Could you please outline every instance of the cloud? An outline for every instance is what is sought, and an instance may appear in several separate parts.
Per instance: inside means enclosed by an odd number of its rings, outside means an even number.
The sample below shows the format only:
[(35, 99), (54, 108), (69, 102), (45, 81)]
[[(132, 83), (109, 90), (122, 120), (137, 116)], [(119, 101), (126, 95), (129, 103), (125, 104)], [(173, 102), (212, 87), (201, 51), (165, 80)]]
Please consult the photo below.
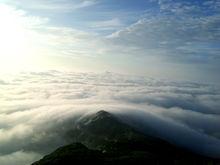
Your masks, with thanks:
[(95, 5), (97, 2), (97, 0), (85, 0), (83, 1), (74, 8), (78, 9), (76, 8), (80, 9), (78, 8), (83, 8)]
[(14, 0), (9, 0), (7, 3), (7, 4), (14, 5), (17, 7), (26, 8), (24, 9), (33, 10), (49, 11), (58, 12), (65, 12), (63, 13), (70, 12), (80, 9), (92, 6), (98, 3), (98, 1), (96, 0), (77, 0), (73, 1), (65, 0), (60, 0), (56, 1), (50, 0), (46, 1), (42, 0), (36, 1), (31, 0), (27, 1), (28, 0), (22, 0), (18, 2), (12, 1)]
[(0, 81), (0, 85), (6, 85), (7, 83), (5, 81), (1, 80)]
[(35, 153), (26, 153), (22, 151), (18, 151), (18, 152), (13, 153), (9, 155), (7, 155), (1, 156), (0, 154), (0, 159), (1, 165), (10, 165), (14, 164), (19, 165), (29, 165), (30, 162), (32, 162), (37, 159), (40, 159), (40, 155), (39, 155)]
[[(0, 116), (0, 162), (6, 164), (13, 160), (20, 160), (29, 163), (50, 152), (59, 146), (69, 143), (64, 134), (71, 128), (71, 122), (75, 119), (86, 113), (93, 113), (102, 109), (115, 113), (120, 118), (125, 120), (145, 133), (154, 135), (176, 144), (209, 156), (219, 157), (220, 139), (220, 114), (219, 110), (220, 104), (220, 87), (212, 85), (188, 82), (162, 80), (143, 77), (116, 74), (108, 72), (100, 74), (92, 73), (62, 72), (56, 71), (49, 71), (45, 72), (24, 72), (6, 79), (2, 78), (2, 81), (11, 82), (1, 85), (0, 92), (0, 103), (1, 107)], [(12, 163), (18, 165), (19, 163)]]
[[(203, 124), (202, 129), (196, 128), (192, 125), (185, 124), (188, 122), (181, 122), (176, 120), (181, 114), (181, 110), (174, 108), (168, 110), (170, 111), (174, 111), (171, 118), (167, 118), (165, 114), (170, 114), (166, 110), (158, 108), (159, 107), (150, 106), (140, 109), (126, 109), (126, 114), (122, 112), (119, 113), (120, 118), (132, 126), (134, 126), (145, 134), (159, 137), (177, 145), (183, 147), (198, 153), (203, 154), (208, 156), (219, 157), (219, 140), (216, 135), (216, 137), (208, 135), (204, 132), (204, 126)], [(190, 113), (182, 118), (191, 118), (188, 120), (194, 120), (202, 125), (203, 120), (197, 120), (196, 116), (191, 117), (191, 113)], [(179, 115), (174, 115), (175, 111), (178, 111)], [(215, 121), (219, 120), (219, 116), (215, 118)], [(217, 130), (220, 128), (214, 128)], [(219, 123), (214, 123), (217, 124)], [(207, 121), (207, 117), (206, 118)]]
[(121, 29), (124, 25), (121, 20), (117, 18), (114, 18), (109, 20), (99, 21), (91, 22), (90, 25), (91, 27), (96, 29), (97, 30), (116, 30)]
[[(173, 15), (155, 16), (150, 15), (145, 18), (141, 19), (135, 23), (124, 29), (116, 32), (110, 35), (109, 38), (111, 38), (113, 42), (125, 47), (137, 47), (140, 51), (139, 55), (146, 56), (155, 56), (155, 55), (163, 57), (166, 59), (172, 60), (194, 62), (194, 61), (205, 62), (215, 60), (219, 60), (219, 48), (215, 45), (219, 42), (219, 38), (220, 34), (218, 29), (220, 20), (220, 17), (217, 15), (212, 16), (196, 17), (183, 17), (179, 18)], [(133, 53), (135, 54), (135, 50)]]

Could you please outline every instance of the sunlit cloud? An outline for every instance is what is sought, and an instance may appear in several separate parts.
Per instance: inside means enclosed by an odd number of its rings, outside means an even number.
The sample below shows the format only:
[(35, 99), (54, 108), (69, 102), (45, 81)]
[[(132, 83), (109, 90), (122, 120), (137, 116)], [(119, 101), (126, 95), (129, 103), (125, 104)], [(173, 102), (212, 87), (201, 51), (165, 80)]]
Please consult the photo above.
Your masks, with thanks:
[(21, 7), (26, 9), (37, 10), (42, 10), (54, 12), (70, 12), (79, 9), (84, 8), (95, 5), (95, 4), (99, 2), (96, 0), (79, 0), (75, 1), (61, 0), (56, 1), (50, 0), (46, 1), (42, 0), (34, 1), (36, 0), (23, 0), (19, 1), (9, 0), (7, 2), (7, 4), (14, 5), (18, 7)]
[[(39, 155), (43, 155), (53, 150), (59, 146), (69, 143), (64, 134), (72, 127), (67, 123), (75, 118), (74, 117), (90, 112), (95, 112), (103, 109), (125, 118), (130, 118), (134, 123), (128, 124), (142, 125), (140, 131), (147, 132), (145, 128), (153, 128), (156, 135), (166, 140), (177, 143), (176, 144), (210, 156), (219, 156), (220, 136), (220, 122), (219, 118), (220, 88), (217, 86), (187, 82), (177, 82), (165, 80), (154, 79), (145, 77), (129, 76), (107, 72), (102, 74), (49, 71), (45, 72), (30, 72), (22, 73), (16, 76), (9, 76), (1, 80), (0, 89), (1, 96), (0, 99), (1, 110), (0, 115), (0, 156), (0, 160), (5, 160), (9, 157), (13, 158), (20, 155), (25, 155), (29, 157), (27, 160), (39, 159)], [(187, 133), (187, 140), (182, 135)]]

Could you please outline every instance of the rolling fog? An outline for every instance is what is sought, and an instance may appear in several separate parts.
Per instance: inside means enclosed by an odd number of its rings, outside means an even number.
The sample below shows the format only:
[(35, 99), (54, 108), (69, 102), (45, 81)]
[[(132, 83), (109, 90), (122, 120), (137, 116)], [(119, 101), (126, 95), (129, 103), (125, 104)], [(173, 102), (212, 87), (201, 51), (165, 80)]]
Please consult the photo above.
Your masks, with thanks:
[(66, 131), (71, 128), (70, 121), (82, 115), (89, 113), (94, 113), (100, 110), (105, 110), (116, 114), (119, 118), (143, 132), (149, 134), (156, 136), (205, 155), (216, 157), (220, 157), (220, 87), (212, 85), (187, 82), (155, 79), (143, 77), (123, 75), (107, 72), (99, 74), (91, 73), (83, 73), (49, 71), (45, 72), (25, 72), (15, 75), (6, 75), (0, 79), (0, 150), (0, 165), (22, 165), (29, 164), (60, 146), (68, 143), (64, 136)]

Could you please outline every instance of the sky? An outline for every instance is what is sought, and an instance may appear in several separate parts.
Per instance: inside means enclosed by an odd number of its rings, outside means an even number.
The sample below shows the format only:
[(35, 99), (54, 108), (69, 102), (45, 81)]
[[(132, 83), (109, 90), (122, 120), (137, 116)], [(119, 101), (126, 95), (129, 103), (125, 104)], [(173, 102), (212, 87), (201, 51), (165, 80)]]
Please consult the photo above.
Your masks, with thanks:
[(78, 71), (82, 72), (87, 71), (97, 72), (108, 71), (119, 73), (164, 78), (178, 80), (187, 80), (199, 82), (220, 83), (219, 71), (220, 67), (220, 0), (214, 0), (149, 0), (61, 0), (0, 0), (0, 19), (1, 23), (0, 32), (0, 70), (8, 72), (34, 70), (65, 70)]

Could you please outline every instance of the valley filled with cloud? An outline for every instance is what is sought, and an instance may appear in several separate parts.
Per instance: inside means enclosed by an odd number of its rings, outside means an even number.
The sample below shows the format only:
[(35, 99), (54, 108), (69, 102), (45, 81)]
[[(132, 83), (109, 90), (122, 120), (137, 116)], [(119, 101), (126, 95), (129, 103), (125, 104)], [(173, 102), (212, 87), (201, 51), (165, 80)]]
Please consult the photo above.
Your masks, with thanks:
[(145, 77), (124, 75), (110, 72), (96, 73), (59, 72), (55, 70), (41, 72), (24, 72), (14, 75), (7, 75), (1, 76), (0, 83), (0, 105), (1, 109), (0, 114), (0, 159), (1, 165), (19, 165), (30, 164), (60, 146), (68, 144), (68, 139), (64, 137), (66, 133), (71, 127), (71, 121), (81, 116), (101, 110), (105, 110), (111, 112), (129, 124), (137, 128), (144, 133), (156, 136), (201, 154), (216, 157), (220, 157), (220, 87), (216, 85), (197, 83), (185, 81), (175, 81)]

